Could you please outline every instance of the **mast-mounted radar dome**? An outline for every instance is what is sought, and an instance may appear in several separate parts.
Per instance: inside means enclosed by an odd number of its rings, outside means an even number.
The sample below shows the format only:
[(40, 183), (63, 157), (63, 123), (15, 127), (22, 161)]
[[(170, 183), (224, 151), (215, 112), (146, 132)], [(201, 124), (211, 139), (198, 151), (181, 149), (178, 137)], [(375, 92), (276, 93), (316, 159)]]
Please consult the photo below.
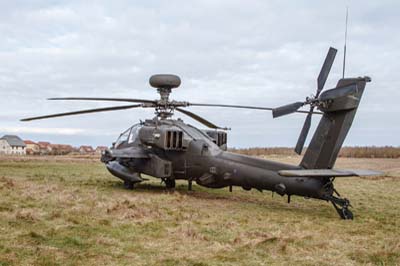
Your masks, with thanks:
[(180, 80), (179, 76), (170, 74), (157, 74), (150, 77), (149, 82), (151, 86), (160, 89), (171, 89), (179, 87), (181, 83), (181, 78)]

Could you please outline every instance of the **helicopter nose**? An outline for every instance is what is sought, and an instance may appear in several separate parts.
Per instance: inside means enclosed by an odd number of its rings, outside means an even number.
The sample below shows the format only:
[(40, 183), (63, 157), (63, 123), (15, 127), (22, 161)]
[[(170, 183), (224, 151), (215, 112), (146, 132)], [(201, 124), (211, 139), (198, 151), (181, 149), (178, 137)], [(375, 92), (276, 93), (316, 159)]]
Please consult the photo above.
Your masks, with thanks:
[(171, 74), (155, 74), (150, 77), (149, 82), (151, 86), (159, 89), (163, 88), (170, 89), (179, 87), (181, 83), (181, 80), (179, 76)]

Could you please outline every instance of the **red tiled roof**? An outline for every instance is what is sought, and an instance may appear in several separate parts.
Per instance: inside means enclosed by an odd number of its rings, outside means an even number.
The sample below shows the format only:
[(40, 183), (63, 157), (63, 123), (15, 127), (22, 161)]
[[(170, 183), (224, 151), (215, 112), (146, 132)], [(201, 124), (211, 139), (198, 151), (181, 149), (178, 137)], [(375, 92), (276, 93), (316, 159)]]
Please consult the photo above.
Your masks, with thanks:
[(50, 144), (50, 142), (47, 142), (39, 141), (37, 144), (45, 146), (49, 146)]
[(74, 148), (70, 145), (62, 144), (50, 144), (50, 148), (51, 147), (55, 149), (67, 150), (71, 150)]
[(90, 146), (83, 145), (78, 149), (82, 150), (81, 149), (87, 152), (91, 152), (95, 150)]
[(105, 150), (109, 148), (106, 146), (96, 146), (98, 147), (95, 149)]

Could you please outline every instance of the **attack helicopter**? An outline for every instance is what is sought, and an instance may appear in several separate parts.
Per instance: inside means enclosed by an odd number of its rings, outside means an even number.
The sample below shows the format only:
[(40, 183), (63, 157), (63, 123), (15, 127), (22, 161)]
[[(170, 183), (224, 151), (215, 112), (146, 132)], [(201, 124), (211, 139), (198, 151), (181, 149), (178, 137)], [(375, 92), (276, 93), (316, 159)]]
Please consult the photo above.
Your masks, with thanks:
[[(322, 92), (335, 58), (337, 50), (331, 47), (328, 52), (318, 77), (316, 95), (301, 101), (275, 108), (239, 105), (200, 103), (170, 100), (171, 91), (180, 86), (181, 80), (177, 75), (163, 74), (153, 75), (148, 82), (160, 95), (160, 99), (154, 100), (123, 98), (74, 97), (52, 98), (48, 100), (128, 102), (132, 104), (62, 113), (28, 118), (20, 120), (26, 121), (82, 114), (139, 108), (155, 108), (155, 118), (145, 120), (132, 126), (120, 135), (110, 148), (103, 152), (101, 159), (110, 173), (124, 181), (125, 188), (133, 189), (134, 185), (145, 180), (143, 174), (159, 178), (165, 182), (167, 188), (175, 188), (175, 180), (188, 180), (188, 189), (191, 190), (193, 181), (202, 186), (209, 188), (218, 188), (238, 186), (246, 190), (255, 189), (260, 191), (269, 190), (282, 196), (287, 195), (289, 204), (292, 195), (323, 200), (332, 203), (339, 216), (343, 219), (353, 219), (349, 200), (342, 197), (334, 187), (335, 178), (354, 176), (379, 175), (379, 172), (368, 170), (334, 169), (336, 159), (354, 118), (367, 82), (371, 81), (370, 77), (343, 78), (338, 81), (336, 87)], [(296, 153), (301, 154), (311, 125), (312, 115), (323, 115), (299, 166), (293, 165), (227, 152), (227, 128), (221, 127), (198, 115), (185, 109), (192, 106), (251, 109), (271, 111), (274, 118), (297, 112), (307, 115), (295, 148)], [(179, 119), (173, 119), (174, 112), (179, 112), (192, 118), (209, 128), (201, 130)], [(305, 105), (310, 106), (310, 110), (299, 110)]]

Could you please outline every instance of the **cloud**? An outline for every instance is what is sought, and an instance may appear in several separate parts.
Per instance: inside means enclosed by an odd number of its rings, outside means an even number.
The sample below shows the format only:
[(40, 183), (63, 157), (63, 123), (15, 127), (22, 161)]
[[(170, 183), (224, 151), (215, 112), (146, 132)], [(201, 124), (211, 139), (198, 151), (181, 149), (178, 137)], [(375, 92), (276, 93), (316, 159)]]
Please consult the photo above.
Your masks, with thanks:
[[(300, 100), (315, 92), (316, 79), (329, 45), (340, 49), (325, 88), (333, 87), (341, 76), (341, 67), (344, 27), (345, 5), (350, 6), (347, 71), (348, 76), (370, 75), (373, 81), (367, 88), (347, 144), (376, 144), (378, 133), (400, 131), (396, 122), (400, 107), (396, 102), (400, 95), (397, 74), (400, 68), (399, 55), (400, 35), (396, 34), (400, 21), (397, 14), (400, 4), (396, 1), (367, 2), (363, 1), (298, 1), (289, 3), (275, 0), (267, 1), (141, 1), (99, 1), (95, 4), (81, 1), (50, 1), (40, 0), (30, 2), (22, 1), (3, 1), (0, 5), (0, 31), (2, 35), (0, 46), (0, 125), (4, 128), (54, 128), (83, 129), (72, 137), (64, 135), (63, 142), (82, 140), (102, 144), (140, 119), (152, 118), (153, 110), (134, 110), (39, 121), (28, 124), (19, 123), (18, 119), (23, 117), (108, 106), (113, 104), (76, 102), (46, 102), (45, 98), (60, 96), (107, 96), (156, 99), (159, 95), (148, 84), (148, 78), (155, 73), (175, 73), (182, 77), (182, 86), (173, 91), (172, 98), (185, 101), (268, 106), (273, 107)], [(305, 116), (295, 115), (273, 120), (270, 112), (204, 108), (190, 108), (219, 125), (232, 127), (229, 137), (231, 146), (271, 146), (294, 145), (303, 123)], [(399, 138), (390, 134), (378, 143), (400, 145)], [(184, 116), (185, 121), (199, 125)]]
[(71, 128), (48, 128), (28, 127), (0, 127), (0, 132), (10, 133), (17, 134), (27, 134), (31, 133), (36, 134), (47, 134), (64, 135), (68, 135), (66, 136), (73, 135), (78, 135), (85, 134), (85, 130), (81, 129)]

